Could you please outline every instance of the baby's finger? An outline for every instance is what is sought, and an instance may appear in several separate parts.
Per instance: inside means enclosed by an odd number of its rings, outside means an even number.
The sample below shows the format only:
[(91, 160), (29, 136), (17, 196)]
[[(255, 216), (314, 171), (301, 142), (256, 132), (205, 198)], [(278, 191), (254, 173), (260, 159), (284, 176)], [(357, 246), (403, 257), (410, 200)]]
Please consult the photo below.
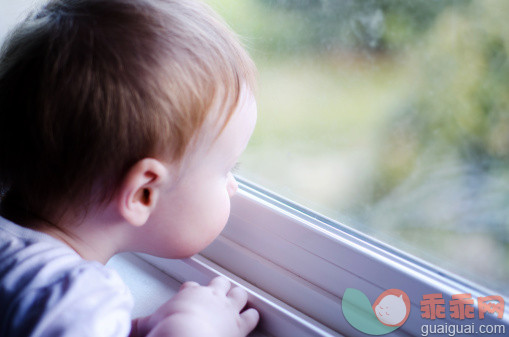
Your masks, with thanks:
[(227, 297), (231, 299), (236, 310), (240, 312), (240, 311), (246, 304), (248, 299), (248, 295), (246, 291), (243, 289), (239, 287), (235, 287), (231, 289), (227, 295)]
[(185, 282), (181, 285), (179, 290), (182, 290), (188, 288), (196, 287), (200, 287), (200, 285), (196, 282), (192, 281), (188, 281), (186, 282)]
[(240, 314), (241, 323), (240, 324), (241, 334), (245, 335), (249, 334), (256, 326), (258, 323), (260, 317), (258, 312), (255, 308), (251, 308), (247, 310)]
[(231, 284), (226, 278), (218, 276), (211, 280), (208, 286), (213, 288), (215, 289), (221, 293), (226, 295), (230, 289), (231, 285)]

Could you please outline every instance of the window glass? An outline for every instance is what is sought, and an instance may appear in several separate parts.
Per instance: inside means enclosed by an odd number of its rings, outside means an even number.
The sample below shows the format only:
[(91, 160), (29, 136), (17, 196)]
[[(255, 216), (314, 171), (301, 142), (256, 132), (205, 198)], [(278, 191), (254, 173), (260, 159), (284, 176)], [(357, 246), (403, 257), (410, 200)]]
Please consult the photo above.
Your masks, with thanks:
[(259, 70), (259, 119), (253, 138), (241, 160), (240, 175), (318, 212), (432, 263), (490, 288), (507, 293), (509, 281), (509, 64), (507, 56), (509, 49), (509, 1), (354, 0), (209, 0), (209, 2), (241, 36), (254, 58)]
[[(331, 218), (478, 283), (507, 294), (509, 283), (509, 64), (507, 56), (509, 49), (509, 2), (501, 0), (452, 1), (406, 0), (206, 0), (241, 36), (254, 58), (259, 70), (258, 124), (250, 144), (241, 160), (240, 175)], [(0, 0), (0, 41), (4, 37), (7, 29), (21, 17), (21, 13), (39, 0)]]

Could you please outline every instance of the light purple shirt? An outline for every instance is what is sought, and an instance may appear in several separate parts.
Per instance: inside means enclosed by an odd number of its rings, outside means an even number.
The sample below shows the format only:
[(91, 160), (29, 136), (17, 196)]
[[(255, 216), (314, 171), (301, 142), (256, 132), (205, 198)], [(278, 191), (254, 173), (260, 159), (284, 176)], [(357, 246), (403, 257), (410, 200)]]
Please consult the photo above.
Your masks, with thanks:
[(99, 263), (84, 260), (74, 251), (63, 243), (45, 234), (19, 226), (0, 217), (0, 336), (19, 337), (121, 337), (128, 336), (131, 328), (130, 314), (133, 306), (133, 299), (128, 289), (115, 271)]

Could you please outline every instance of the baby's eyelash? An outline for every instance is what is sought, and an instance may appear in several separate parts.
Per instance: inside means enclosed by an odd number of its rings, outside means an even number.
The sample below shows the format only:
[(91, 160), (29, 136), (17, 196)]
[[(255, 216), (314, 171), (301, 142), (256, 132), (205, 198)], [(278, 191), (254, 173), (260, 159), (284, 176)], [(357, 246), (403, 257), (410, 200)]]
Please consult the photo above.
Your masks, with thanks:
[(239, 170), (241, 163), (239, 162), (237, 162), (233, 167), (231, 170), (232, 173), (237, 173)]

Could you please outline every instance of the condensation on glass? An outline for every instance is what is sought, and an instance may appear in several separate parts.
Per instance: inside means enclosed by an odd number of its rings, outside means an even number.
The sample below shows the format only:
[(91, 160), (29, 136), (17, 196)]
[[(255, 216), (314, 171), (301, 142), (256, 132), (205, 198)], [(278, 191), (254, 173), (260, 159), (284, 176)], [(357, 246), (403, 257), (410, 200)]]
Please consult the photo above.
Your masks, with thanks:
[(484, 286), (506, 293), (509, 285), (509, 45), (509, 1), (358, 0), (354, 1), (316, 0), (212, 0), (208, 1), (243, 38), (259, 68), (259, 121), (252, 140), (243, 158), (240, 175), (310, 208), (405, 251)]
[[(242, 160), (241, 175), (299, 203), (412, 254), (488, 287), (506, 294), (509, 287), (509, 61), (509, 2), (500, 0), (455, 1), (401, 0), (207, 0), (242, 37), (257, 64), (259, 71), (258, 124), (251, 142)], [(0, 39), (4, 37), (7, 29), (33, 4), (43, 0), (0, 1)]]

